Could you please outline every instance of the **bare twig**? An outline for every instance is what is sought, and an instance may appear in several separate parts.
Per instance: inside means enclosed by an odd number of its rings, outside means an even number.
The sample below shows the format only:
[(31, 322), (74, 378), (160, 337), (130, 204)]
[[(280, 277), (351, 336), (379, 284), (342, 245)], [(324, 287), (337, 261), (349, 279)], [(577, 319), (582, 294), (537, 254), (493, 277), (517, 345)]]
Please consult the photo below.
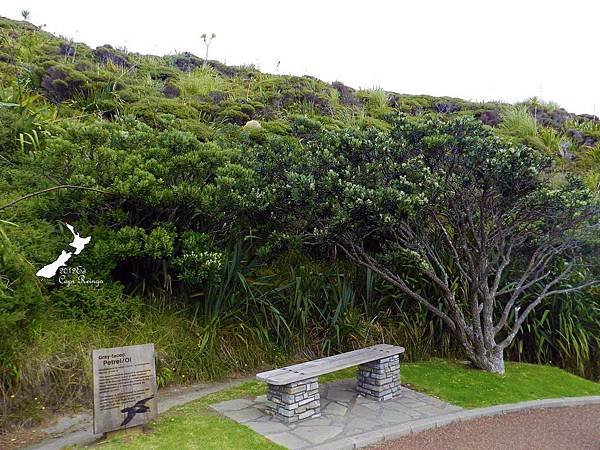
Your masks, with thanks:
[(114, 193), (106, 191), (100, 190), (100, 189), (81, 186), (71, 185), (59, 185), (53, 187), (34, 192), (18, 198), (4, 205), (0, 206), (0, 211), (8, 208), (13, 206), (18, 203), (29, 198), (47, 193), (53, 191), (63, 189), (68, 189), (87, 190), (109, 195), (114, 195)]

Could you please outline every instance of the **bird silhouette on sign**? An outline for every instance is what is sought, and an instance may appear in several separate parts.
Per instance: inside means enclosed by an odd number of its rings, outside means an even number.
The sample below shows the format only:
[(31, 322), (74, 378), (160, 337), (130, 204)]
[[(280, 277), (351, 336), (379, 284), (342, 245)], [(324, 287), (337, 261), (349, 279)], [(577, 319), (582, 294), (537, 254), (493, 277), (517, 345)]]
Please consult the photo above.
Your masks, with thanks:
[(67, 228), (70, 230), (74, 237), (73, 241), (69, 245), (77, 250), (73, 254), (78, 255), (91, 240), (91, 236), (84, 238), (80, 237), (79, 233), (75, 232), (74, 228), (71, 224), (66, 224)]
[(121, 424), (121, 427), (126, 425), (134, 418), (136, 414), (141, 413), (145, 413), (151, 410), (145, 403), (153, 398), (153, 396), (147, 398), (140, 400), (130, 407), (125, 408), (121, 410), (122, 413), (126, 413), (127, 415)]

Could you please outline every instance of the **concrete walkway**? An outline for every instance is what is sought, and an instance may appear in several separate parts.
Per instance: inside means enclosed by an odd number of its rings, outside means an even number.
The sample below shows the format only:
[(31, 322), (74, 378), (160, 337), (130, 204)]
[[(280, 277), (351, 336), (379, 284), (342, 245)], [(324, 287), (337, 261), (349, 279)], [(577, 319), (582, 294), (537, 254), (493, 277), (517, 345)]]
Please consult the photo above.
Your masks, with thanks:
[(265, 395), (252, 400), (241, 399), (222, 402), (211, 407), (232, 419), (247, 426), (276, 443), (291, 449), (327, 448), (334, 449), (345, 443), (347, 439), (359, 439), (390, 427), (425, 419), (431, 419), (463, 410), (459, 407), (451, 405), (433, 397), (404, 388), (397, 398), (382, 403), (359, 396), (356, 390), (356, 380), (350, 379), (330, 383), (320, 386), (321, 406), (321, 417), (287, 425), (281, 422), (267, 412)]
[(241, 399), (221, 402), (210, 407), (234, 420), (247, 426), (274, 442), (290, 449), (354, 449), (400, 438), (407, 435), (434, 428), (478, 418), (500, 415), (511, 412), (547, 408), (600, 404), (600, 396), (564, 398), (528, 401), (512, 404), (466, 410), (404, 387), (400, 396), (387, 402), (377, 402), (357, 396), (354, 389), (356, 380), (343, 380), (320, 386), (322, 409), (321, 417), (289, 425), (281, 423), (267, 413), (265, 396), (260, 396), (252, 400)]
[[(75, 415), (62, 417), (52, 425), (40, 428), (39, 432), (52, 436), (28, 448), (30, 450), (59, 450), (67, 446), (82, 445), (88, 445), (101, 438), (102, 434), (93, 434), (92, 413), (84, 413)], [(227, 388), (233, 387), (254, 379), (254, 377), (247, 377), (220, 383), (200, 384), (184, 387), (169, 388), (159, 391), (158, 406), (159, 415), (176, 406), (181, 405)]]

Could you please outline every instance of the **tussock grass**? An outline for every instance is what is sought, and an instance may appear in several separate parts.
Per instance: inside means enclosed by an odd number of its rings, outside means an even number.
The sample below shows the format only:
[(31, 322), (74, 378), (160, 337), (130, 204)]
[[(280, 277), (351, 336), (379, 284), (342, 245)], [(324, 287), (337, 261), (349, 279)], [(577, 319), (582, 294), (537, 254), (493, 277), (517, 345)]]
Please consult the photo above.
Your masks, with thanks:
[(559, 152), (561, 147), (561, 143), (563, 139), (562, 135), (554, 129), (545, 127), (539, 127), (538, 131), (539, 137), (544, 147), (555, 154)]
[(227, 81), (222, 78), (216, 71), (215, 69), (209, 66), (199, 68), (187, 74), (182, 74), (179, 79), (178, 83), (184, 97), (201, 96), (216, 91), (221, 92), (227, 90)]
[(529, 112), (525, 106), (512, 106), (504, 109), (502, 116), (502, 128), (510, 133), (523, 138), (533, 138), (537, 137), (538, 129), (535, 119)]
[(517, 105), (504, 108), (501, 115), (502, 121), (500, 130), (509, 136), (513, 137), (529, 146), (539, 149), (542, 149), (556, 157), (559, 153), (563, 138), (562, 134), (551, 128), (538, 126), (536, 120), (525, 105)]
[(388, 105), (389, 99), (388, 93), (380, 87), (372, 87), (374, 88), (359, 91), (358, 95), (364, 99), (365, 99), (366, 106), (369, 112), (375, 114), (379, 113), (388, 109)]

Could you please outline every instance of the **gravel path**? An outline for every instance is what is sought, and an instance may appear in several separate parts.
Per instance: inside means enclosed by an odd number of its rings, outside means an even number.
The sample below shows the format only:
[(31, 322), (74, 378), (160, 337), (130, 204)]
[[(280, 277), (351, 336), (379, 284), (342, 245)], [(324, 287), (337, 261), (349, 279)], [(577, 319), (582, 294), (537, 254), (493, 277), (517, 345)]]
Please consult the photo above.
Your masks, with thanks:
[(600, 405), (589, 405), (569, 407), (531, 410), (472, 420), (422, 432), (407, 436), (395, 441), (388, 442), (372, 448), (379, 450), (401, 449), (406, 450), (557, 450), (600, 450)]

